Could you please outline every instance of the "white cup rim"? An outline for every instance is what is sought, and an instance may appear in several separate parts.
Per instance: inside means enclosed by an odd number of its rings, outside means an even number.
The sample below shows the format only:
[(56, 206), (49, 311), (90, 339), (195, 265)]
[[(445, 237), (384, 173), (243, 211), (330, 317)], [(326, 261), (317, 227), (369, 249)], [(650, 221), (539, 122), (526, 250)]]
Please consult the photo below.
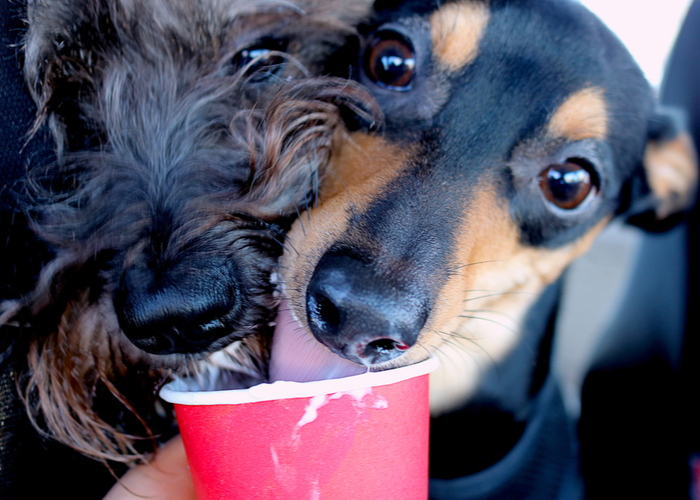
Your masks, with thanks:
[(175, 380), (164, 386), (160, 392), (160, 397), (170, 403), (181, 405), (228, 405), (285, 399), (304, 398), (353, 391), (370, 387), (389, 385), (433, 372), (439, 365), (438, 359), (433, 356), (421, 362), (398, 368), (375, 372), (370, 372), (338, 379), (304, 382), (279, 381), (259, 384), (246, 389), (206, 391), (195, 391), (182, 380)]

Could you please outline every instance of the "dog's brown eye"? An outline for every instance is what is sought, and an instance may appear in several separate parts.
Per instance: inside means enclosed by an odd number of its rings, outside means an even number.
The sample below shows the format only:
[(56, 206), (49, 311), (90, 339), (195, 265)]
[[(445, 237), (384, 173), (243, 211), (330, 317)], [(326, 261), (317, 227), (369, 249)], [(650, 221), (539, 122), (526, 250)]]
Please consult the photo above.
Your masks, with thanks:
[(594, 171), (585, 161), (571, 159), (562, 164), (551, 165), (542, 172), (539, 177), (540, 187), (546, 199), (557, 207), (567, 210), (571, 210), (577, 208), (588, 198), (590, 193), (598, 190), (597, 183)]
[(414, 74), (416, 62), (413, 48), (409, 42), (396, 32), (387, 31), (378, 33), (367, 53), (365, 61), (365, 70), (370, 79), (374, 82), (389, 89), (402, 91), (410, 89)]

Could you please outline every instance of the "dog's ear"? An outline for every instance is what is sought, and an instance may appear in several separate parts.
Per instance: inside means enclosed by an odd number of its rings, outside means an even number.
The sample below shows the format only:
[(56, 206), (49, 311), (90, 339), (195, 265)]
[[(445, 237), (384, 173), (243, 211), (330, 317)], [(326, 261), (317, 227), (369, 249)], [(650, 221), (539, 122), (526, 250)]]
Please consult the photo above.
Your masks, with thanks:
[(242, 135), (250, 141), (247, 145), (254, 163), (254, 174), (249, 195), (250, 205), (246, 207), (247, 212), (266, 220), (292, 215), (300, 209), (305, 210), (314, 199), (335, 145), (341, 140), (346, 140), (346, 128), (342, 116), (352, 114), (365, 123), (371, 123), (378, 127), (382, 120), (381, 111), (371, 95), (361, 85), (343, 79), (329, 78), (309, 78), (290, 82), (283, 86), (266, 108), (264, 114), (248, 121)]
[(88, 136), (79, 103), (92, 93), (93, 80), (104, 51), (113, 41), (114, 26), (110, 25), (106, 2), (87, 2), (83, 0), (56, 0), (49, 2), (35, 0), (28, 3), (27, 17), (29, 25), (24, 45), (24, 71), (26, 83), (38, 109), (33, 132), (47, 122), (60, 150), (65, 146), (71, 149), (85, 147), (84, 143), (71, 145), (72, 140), (82, 140)]
[(629, 223), (650, 231), (660, 231), (672, 226), (692, 207), (696, 199), (698, 179), (698, 164), (696, 150), (692, 138), (686, 130), (684, 117), (679, 110), (672, 108), (658, 108), (653, 118), (649, 121), (647, 146), (640, 175), (635, 178), (629, 186), (630, 204), (625, 212)]

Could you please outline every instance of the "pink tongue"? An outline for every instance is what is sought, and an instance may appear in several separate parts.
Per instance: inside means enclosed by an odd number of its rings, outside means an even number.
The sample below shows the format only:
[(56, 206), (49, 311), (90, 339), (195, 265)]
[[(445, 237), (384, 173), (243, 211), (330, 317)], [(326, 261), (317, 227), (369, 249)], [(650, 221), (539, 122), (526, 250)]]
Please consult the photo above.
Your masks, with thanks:
[(286, 302), (284, 300), (279, 307), (275, 330), (272, 343), (270, 365), (270, 381), (284, 380), (288, 381), (305, 382), (345, 377), (365, 373), (367, 369), (338, 356), (317, 341), (310, 332), (304, 330), (293, 317)]

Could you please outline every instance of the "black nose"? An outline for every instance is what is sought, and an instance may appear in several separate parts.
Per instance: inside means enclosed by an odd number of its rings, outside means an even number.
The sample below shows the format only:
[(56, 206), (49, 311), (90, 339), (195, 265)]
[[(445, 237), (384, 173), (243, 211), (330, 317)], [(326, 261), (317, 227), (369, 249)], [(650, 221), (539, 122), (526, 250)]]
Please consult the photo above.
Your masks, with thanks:
[(212, 344), (231, 334), (230, 318), (237, 307), (236, 281), (225, 263), (191, 262), (170, 266), (166, 269), (157, 271), (144, 266), (135, 266), (124, 271), (119, 289), (114, 293), (114, 304), (121, 329), (134, 345), (147, 352), (154, 354), (195, 353), (209, 350)]
[(398, 357), (415, 344), (429, 312), (425, 298), (414, 291), (409, 291), (389, 278), (383, 277), (370, 265), (359, 259), (340, 253), (329, 253), (324, 256), (318, 264), (307, 289), (307, 317), (312, 332), (317, 339), (338, 354), (356, 363), (368, 365), (384, 362)]

